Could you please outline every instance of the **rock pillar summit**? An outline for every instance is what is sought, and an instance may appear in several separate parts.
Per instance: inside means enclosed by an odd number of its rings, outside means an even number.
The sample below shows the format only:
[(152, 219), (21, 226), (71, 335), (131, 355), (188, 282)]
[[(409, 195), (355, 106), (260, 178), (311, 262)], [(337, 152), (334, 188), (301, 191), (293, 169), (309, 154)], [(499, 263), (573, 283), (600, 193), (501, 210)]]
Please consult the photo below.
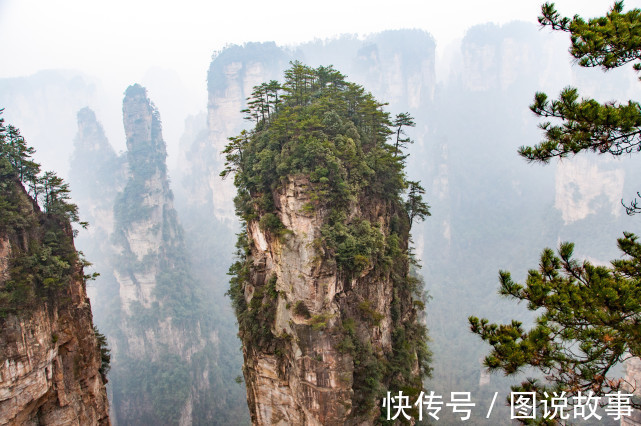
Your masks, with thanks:
[(233, 275), (229, 292), (237, 314), (244, 355), (244, 373), (253, 424), (332, 425), (372, 423), (381, 416), (381, 401), (387, 390), (418, 394), (429, 371), (426, 332), (420, 313), (424, 307), (421, 282), (410, 273), (409, 229), (415, 213), (402, 196), (408, 183), (403, 173), (404, 157), (389, 140), (391, 123), (381, 104), (359, 86), (345, 81), (343, 75), (331, 67), (310, 68), (296, 62), (285, 74), (285, 84), (272, 81), (256, 87), (245, 114), (256, 122), (255, 128), (229, 140), (225, 176), (233, 173), (238, 192), (235, 204), (246, 229), (238, 238), (239, 260), (230, 268)]

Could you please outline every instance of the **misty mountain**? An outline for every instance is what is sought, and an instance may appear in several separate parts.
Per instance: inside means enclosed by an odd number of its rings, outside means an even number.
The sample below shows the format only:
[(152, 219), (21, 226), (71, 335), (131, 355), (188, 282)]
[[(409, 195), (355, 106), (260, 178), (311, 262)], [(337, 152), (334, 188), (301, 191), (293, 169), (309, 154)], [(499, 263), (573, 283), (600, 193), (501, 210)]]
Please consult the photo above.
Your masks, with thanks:
[[(577, 85), (584, 94), (608, 101), (613, 96), (622, 101), (641, 98), (638, 82), (630, 69), (617, 70), (604, 75), (598, 70), (577, 69), (567, 60), (567, 42), (529, 24), (513, 23), (501, 26), (486, 24), (470, 28), (446, 66), (440, 63), (433, 37), (421, 30), (388, 31), (364, 37), (346, 36), (285, 47), (270, 43), (231, 45), (213, 55), (207, 77), (207, 105), (195, 105), (190, 111), (163, 113), (163, 120), (185, 124), (181, 140), (166, 140), (177, 157), (168, 166), (176, 213), (184, 233), (184, 256), (194, 280), (199, 282), (213, 313), (212, 326), (218, 333), (217, 348), (209, 362), (226, 368), (209, 388), (228, 393), (224, 401), (216, 400), (217, 408), (233, 407), (246, 418), (244, 389), (232, 380), (241, 373), (241, 356), (234, 315), (224, 294), (228, 288), (227, 268), (233, 261), (235, 233), (240, 230), (234, 214), (232, 181), (219, 178), (225, 161), (221, 153), (230, 137), (251, 126), (240, 113), (256, 84), (278, 78), (294, 59), (312, 66), (332, 64), (351, 80), (368, 88), (378, 98), (390, 102), (385, 108), (393, 114), (409, 111), (418, 125), (407, 132), (414, 142), (409, 148), (408, 175), (422, 181), (433, 215), (413, 230), (413, 242), (431, 300), (426, 308), (434, 373), (425, 388), (447, 396), (452, 391), (472, 392), (481, 425), (494, 392), (505, 398), (514, 379), (486, 375), (480, 360), (490, 349), (468, 330), (467, 315), (484, 316), (495, 322), (531, 318), (525, 307), (498, 298), (498, 269), (510, 270), (516, 280), (522, 280), (544, 247), (557, 248), (560, 241), (575, 241), (577, 255), (601, 264), (618, 257), (615, 240), (624, 231), (639, 231), (618, 203), (634, 198), (641, 176), (631, 157), (607, 158), (589, 154), (547, 165), (528, 164), (515, 153), (519, 146), (536, 144), (542, 137), (529, 107), (537, 90), (554, 96), (567, 84)], [(114, 201), (130, 177), (124, 157), (115, 153), (86, 111), (76, 140), (88, 140), (72, 155), (71, 180), (81, 210), (93, 223), (93, 234), (82, 233), (78, 244), (102, 274), (91, 291), (94, 310), (106, 313), (121, 296), (113, 276), (118, 264), (109, 260), (118, 246), (112, 242)], [(88, 105), (100, 105), (92, 79), (75, 73), (49, 72), (26, 78), (0, 80), (0, 105), (5, 106), (7, 119), (19, 126), (42, 154), (61, 164), (71, 157), (78, 110)], [(166, 93), (174, 93), (177, 86), (168, 78)], [(450, 69), (447, 76), (436, 76), (441, 69)], [(105, 134), (119, 134), (105, 125)], [(110, 141), (115, 146), (124, 146), (124, 141)], [(457, 418), (444, 413), (448, 422)], [(502, 417), (496, 412), (490, 423)], [(141, 187), (139, 197), (148, 196)]]

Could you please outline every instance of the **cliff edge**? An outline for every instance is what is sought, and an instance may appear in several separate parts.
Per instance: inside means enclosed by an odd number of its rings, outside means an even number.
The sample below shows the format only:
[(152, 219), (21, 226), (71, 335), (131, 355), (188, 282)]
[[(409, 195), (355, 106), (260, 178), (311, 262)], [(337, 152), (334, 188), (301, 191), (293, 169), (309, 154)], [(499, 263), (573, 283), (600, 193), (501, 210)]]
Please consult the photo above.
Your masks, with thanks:
[[(256, 128), (231, 139), (226, 149), (227, 161), (223, 177), (233, 173), (238, 192), (235, 208), (246, 226), (238, 241), (239, 259), (231, 268), (232, 279), (229, 294), (235, 307), (244, 354), (244, 374), (250, 411), (253, 424), (325, 425), (372, 424), (382, 416), (381, 401), (388, 390), (416, 396), (422, 388), (422, 379), (430, 373), (426, 330), (419, 314), (424, 307), (422, 282), (410, 273), (409, 230), (416, 215), (415, 204), (405, 202), (402, 197), (410, 183), (403, 174), (404, 158), (399, 145), (388, 144), (391, 122), (379, 103), (361, 87), (345, 81), (344, 76), (330, 66), (313, 69), (295, 62), (286, 73), (284, 85), (274, 81), (255, 87), (245, 112)], [(423, 201), (421, 217), (429, 214)]]
[[(0, 118), (0, 393), (0, 424), (21, 425), (109, 425), (105, 375), (108, 368), (108, 351), (103, 338), (93, 326), (91, 307), (86, 292), (83, 261), (74, 246), (70, 220), (77, 220), (77, 209), (67, 202), (68, 187), (50, 171), (38, 177), (39, 165), (29, 160), (33, 150), (27, 147), (16, 128), (3, 126)], [(28, 184), (36, 197), (31, 197), (21, 183)]]

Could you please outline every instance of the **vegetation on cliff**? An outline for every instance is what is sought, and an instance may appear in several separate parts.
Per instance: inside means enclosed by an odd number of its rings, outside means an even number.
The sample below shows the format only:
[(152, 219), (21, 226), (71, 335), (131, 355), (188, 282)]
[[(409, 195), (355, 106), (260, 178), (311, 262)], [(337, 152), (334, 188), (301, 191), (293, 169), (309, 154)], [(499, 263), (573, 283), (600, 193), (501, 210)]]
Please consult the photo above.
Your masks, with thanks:
[[(148, 109), (151, 117), (149, 135), (138, 135), (131, 131), (135, 136), (129, 137), (127, 154), (129, 178), (124, 189), (116, 198), (114, 205), (115, 232), (113, 238), (116, 243), (124, 248), (118, 260), (118, 268), (121, 273), (127, 274), (134, 283), (139, 282), (136, 273), (151, 270), (156, 270), (156, 284), (153, 291), (153, 296), (158, 306), (149, 309), (139, 305), (134, 320), (143, 328), (169, 317), (176, 323), (197, 319), (202, 317), (205, 308), (198, 294), (199, 289), (191, 275), (183, 239), (183, 232), (172, 204), (173, 194), (169, 186), (166, 163), (166, 144), (162, 138), (161, 123), (159, 112), (147, 97), (146, 89), (136, 83), (127, 89), (125, 100), (141, 108)], [(154, 226), (146, 237), (151, 239), (153, 235), (160, 234), (160, 245), (140, 260), (133, 252), (127, 235), (135, 225), (148, 222)], [(152, 219), (151, 215), (155, 211), (161, 217)], [(150, 196), (158, 198), (154, 201), (149, 201)]]
[[(302, 208), (304, 214), (321, 216), (320, 235), (312, 242), (319, 256), (335, 268), (338, 278), (346, 284), (367, 274), (370, 282), (391, 282), (393, 290), (391, 309), (392, 349), (389, 354), (375, 350), (359, 329), (379, 326), (382, 317), (365, 299), (342, 311), (337, 333), (342, 336), (338, 350), (352, 355), (354, 364), (353, 387), (353, 416), (370, 413), (386, 389), (418, 394), (423, 380), (430, 372), (426, 330), (417, 312), (424, 309), (422, 282), (409, 273), (412, 257), (409, 251), (409, 232), (412, 221), (429, 216), (429, 207), (422, 199), (423, 189), (418, 182), (407, 181), (403, 171), (406, 156), (400, 150), (411, 141), (404, 137), (404, 128), (415, 124), (409, 114), (400, 114), (393, 123), (382, 104), (360, 86), (346, 81), (343, 75), (331, 67), (312, 68), (294, 61), (282, 84), (273, 80), (255, 87), (244, 114), (256, 127), (231, 138), (225, 150), (226, 162), (222, 177), (233, 174), (238, 193), (235, 199), (237, 213), (245, 225), (256, 222), (262, 231), (285, 242), (294, 231), (286, 228), (279, 217), (276, 196), (293, 179), (304, 179), (309, 200)], [(275, 335), (273, 331), (276, 304), (280, 294), (275, 290), (276, 276), (257, 288), (248, 305), (244, 292), (252, 274), (251, 246), (244, 231), (237, 242), (239, 260), (232, 266), (229, 294), (235, 309), (244, 346), (279, 355), (290, 336), (286, 334)], [(323, 314), (312, 315), (304, 304), (299, 301), (291, 307), (295, 315), (306, 317), (314, 330), (324, 330), (330, 318)], [(384, 209), (384, 223), (375, 220), (375, 205)], [(408, 189), (411, 195), (407, 200), (403, 198)]]
[[(0, 116), (0, 235), (10, 244), (4, 248), (8, 262), (5, 275), (0, 277), (0, 321), (10, 315), (28, 315), (44, 303), (64, 306), (70, 302), (69, 291), (74, 280), (86, 281), (95, 278), (97, 274), (83, 275), (83, 267), (91, 265), (75, 248), (73, 238), (76, 232), (72, 230), (71, 223), (77, 223), (86, 228), (87, 223), (79, 220), (77, 206), (70, 202), (70, 190), (68, 184), (51, 172), (41, 173), (40, 164), (31, 159), (36, 150), (27, 145), (19, 130), (11, 125), (4, 126), (4, 119)], [(110, 351), (105, 337), (94, 326), (94, 332), (101, 362), (99, 371), (105, 383), (110, 366)]]
[(112, 384), (114, 413), (118, 421), (129, 424), (177, 424), (188, 421), (194, 424), (231, 423), (240, 418), (233, 409), (233, 397), (220, 397), (222, 391), (232, 395), (243, 390), (227, 388), (234, 382), (227, 360), (221, 357), (221, 344), (217, 330), (220, 326), (220, 312), (212, 308), (209, 290), (192, 272), (193, 247), (185, 242), (184, 233), (175, 208), (166, 163), (166, 146), (162, 133), (160, 114), (142, 86), (135, 84), (127, 88), (123, 102), (123, 118), (127, 140), (126, 166), (128, 179), (114, 197), (113, 206), (114, 227), (111, 239), (117, 249), (109, 265), (115, 272), (117, 286), (108, 310), (105, 330), (115, 343), (114, 362), (110, 375)]
[[(349, 273), (359, 273), (369, 264), (381, 262), (389, 263), (397, 242), (392, 241), (387, 254), (380, 233), (371, 223), (359, 219), (349, 222), (346, 214), (350, 204), (373, 198), (385, 201), (404, 211), (407, 218), (429, 216), (429, 207), (422, 201), (420, 184), (406, 180), (403, 171), (405, 157), (398, 149), (410, 140), (400, 137), (403, 126), (414, 125), (408, 114), (398, 114), (393, 132), (388, 114), (382, 110), (382, 105), (360, 86), (347, 82), (342, 74), (331, 67), (310, 68), (296, 62), (285, 73), (285, 84), (274, 81), (257, 86), (249, 100), (246, 118), (256, 123), (256, 128), (231, 138), (226, 150), (226, 166), (221, 175), (225, 177), (233, 172), (238, 194), (235, 200), (239, 216), (246, 222), (258, 219), (262, 228), (275, 233), (285, 232), (275, 212), (273, 192), (279, 190), (290, 175), (308, 175), (311, 185), (311, 201), (304, 208), (308, 210), (326, 209), (330, 211), (326, 225), (323, 229), (323, 244), (335, 258), (340, 269)], [(400, 210), (394, 218), (394, 235), (408, 234), (410, 221), (401, 220)], [(400, 197), (411, 186), (411, 196), (405, 204)], [(393, 144), (387, 142), (392, 132), (398, 136)]]
[[(86, 226), (87, 224), (79, 221), (77, 207), (69, 201), (70, 195), (68, 184), (51, 172), (41, 173), (39, 164), (32, 159), (35, 149), (29, 147), (17, 128), (11, 125), (5, 126), (4, 119), (0, 117), (0, 233), (7, 236), (11, 246), (11, 256), (8, 279), (0, 289), (0, 317), (26, 310), (49, 298), (68, 286), (71, 280), (77, 278), (80, 272), (78, 265), (87, 265), (81, 254), (75, 250), (70, 221)], [(37, 214), (41, 207), (43, 214)]]

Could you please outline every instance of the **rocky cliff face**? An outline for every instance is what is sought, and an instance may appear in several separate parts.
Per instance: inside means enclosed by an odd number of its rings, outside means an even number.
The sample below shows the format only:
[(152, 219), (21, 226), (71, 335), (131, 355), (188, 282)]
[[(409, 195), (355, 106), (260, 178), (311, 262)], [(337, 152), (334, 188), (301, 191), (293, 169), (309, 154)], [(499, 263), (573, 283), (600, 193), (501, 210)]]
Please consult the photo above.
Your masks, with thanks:
[[(182, 185), (181, 190), (175, 189), (177, 206), (189, 246), (194, 254), (194, 274), (208, 286), (208, 293), (216, 297), (208, 304), (216, 310), (219, 321), (218, 334), (221, 342), (229, 342), (227, 347), (221, 346), (221, 358), (227, 359), (232, 381), (224, 378), (222, 387), (229, 391), (228, 401), (240, 401), (245, 411), (244, 388), (233, 383), (233, 378), (239, 373), (242, 360), (237, 351), (236, 330), (233, 315), (227, 308), (228, 300), (223, 295), (228, 288), (227, 268), (232, 261), (230, 250), (238, 230), (232, 201), (234, 192), (232, 179), (221, 180), (219, 176), (224, 167), (223, 151), (229, 137), (236, 134), (248, 124), (238, 112), (247, 106), (246, 98), (250, 96), (254, 85), (279, 78), (290, 59), (298, 58), (311, 63), (333, 64), (358, 82), (366, 83), (374, 93), (394, 103), (397, 112), (408, 110), (423, 117), (428, 116), (426, 107), (435, 92), (435, 43), (428, 33), (420, 31), (391, 31), (375, 35), (364, 40), (353, 37), (313, 42), (290, 49), (278, 46), (273, 43), (249, 43), (243, 46), (230, 46), (214, 55), (208, 73), (208, 102), (207, 113), (189, 120), (185, 138), (181, 143), (181, 173), (172, 172), (173, 181)], [(432, 152), (427, 153), (418, 142), (413, 146), (414, 154), (409, 158), (410, 167), (419, 162), (422, 169), (430, 167)], [(427, 131), (427, 120), (421, 119), (411, 135), (419, 141)], [(421, 237), (415, 239), (418, 253), (423, 245)], [(232, 412), (227, 406), (224, 412)]]
[[(462, 62), (461, 77), (464, 88), (472, 92), (493, 90), (499, 92), (504, 92), (512, 87), (523, 86), (529, 87), (533, 83), (545, 77), (539, 72), (533, 70), (542, 68), (538, 62), (543, 55), (545, 38), (537, 34), (534, 26), (521, 22), (514, 22), (501, 26), (490, 24), (478, 25), (470, 29), (466, 34), (461, 44)], [(551, 79), (556, 77), (546, 75), (545, 78)]]
[(187, 424), (211, 422), (217, 405), (213, 396), (209, 376), (214, 374), (218, 336), (205, 310), (199, 285), (192, 277), (181, 228), (178, 222), (165, 164), (166, 150), (162, 134), (159, 113), (147, 97), (146, 90), (138, 84), (128, 87), (123, 103), (123, 119), (127, 141), (128, 181), (116, 198), (114, 212), (115, 223), (113, 238), (116, 254), (111, 265), (118, 289), (109, 309), (111, 320), (105, 330), (113, 340), (112, 382), (113, 403), (117, 421), (127, 424)]
[[(431, 35), (425, 31), (404, 29), (385, 31), (371, 36), (364, 40), (356, 53), (352, 63), (336, 64), (358, 82), (369, 87), (376, 96), (387, 101), (396, 108), (418, 112), (433, 100), (436, 86), (435, 63), (435, 42)], [(425, 122), (421, 127), (427, 127)]]
[[(93, 225), (89, 231), (94, 232), (99, 229), (103, 232), (113, 232), (113, 205), (116, 194), (123, 189), (127, 174), (125, 156), (118, 157), (107, 139), (103, 127), (92, 110), (86, 107), (79, 110), (77, 114), (77, 133), (74, 139), (74, 151), (70, 161), (70, 180), (73, 186), (74, 198), (90, 200), (92, 202), (86, 202), (85, 214), (90, 216)], [(100, 188), (101, 195), (96, 194), (98, 188)]]
[[(271, 118), (258, 123), (253, 131), (232, 139), (227, 152), (237, 149), (240, 155), (229, 154), (226, 158), (236, 172), (236, 207), (247, 228), (239, 238), (240, 259), (232, 268), (230, 295), (237, 315), (244, 356), (244, 373), (251, 416), (254, 424), (336, 425), (351, 424), (371, 424), (381, 416), (380, 402), (386, 390), (418, 393), (429, 369), (425, 330), (418, 316), (422, 306), (420, 282), (410, 276), (408, 246), (411, 213), (399, 197), (405, 184), (402, 161), (386, 141), (386, 115), (369, 94), (365, 95), (357, 85), (344, 81), (340, 73), (321, 67), (316, 70), (295, 62), (286, 73), (285, 92), (296, 94), (271, 111)], [(328, 72), (333, 76), (332, 89), (317, 85)], [(306, 75), (311, 83), (300, 88), (301, 75)], [(323, 111), (324, 105), (334, 105), (330, 111)], [(341, 109), (349, 104), (352, 114)]]
[(74, 138), (73, 118), (77, 111), (84, 106), (103, 101), (106, 97), (104, 92), (101, 93), (97, 79), (77, 70), (45, 70), (29, 76), (0, 79), (0, 98), (7, 118), (29, 136), (29, 141), (39, 154), (46, 167), (56, 170), (63, 176), (68, 176), (68, 160), (72, 147), (68, 142)]
[(560, 212), (565, 224), (579, 221), (602, 210), (610, 212), (613, 217), (619, 216), (624, 212), (620, 203), (623, 198), (623, 194), (625, 179), (625, 170), (615, 161), (611, 160), (609, 165), (606, 161), (597, 162), (594, 158), (578, 157), (570, 161), (558, 164), (555, 176), (555, 206)]
[[(29, 292), (39, 292), (38, 288), (30, 290), (24, 287), (24, 272), (30, 273), (32, 277), (45, 272), (44, 265), (33, 264), (28, 272), (20, 260), (42, 247), (43, 241), (57, 233), (59, 238), (71, 240), (71, 228), (68, 223), (55, 221), (41, 213), (20, 185), (16, 183), (13, 194), (17, 196), (18, 209), (27, 223), (27, 227), (0, 229), (0, 302), (12, 300), (12, 307), (5, 311), (0, 308), (0, 424), (21, 425), (109, 425), (107, 396), (102, 375), (100, 350), (94, 330), (90, 303), (86, 294), (82, 268), (77, 260), (71, 264), (66, 273), (59, 277), (65, 284), (53, 290), (51, 286), (33, 305), (29, 303)], [(41, 253), (52, 253), (48, 245)]]
[(78, 205), (81, 217), (88, 221), (92, 226), (80, 232), (76, 239), (77, 246), (92, 260), (94, 270), (100, 273), (100, 279), (87, 287), (88, 295), (94, 303), (93, 307), (94, 317), (101, 330), (107, 327), (109, 322), (108, 302), (117, 297), (118, 290), (111, 262), (115, 255), (110, 239), (114, 231), (114, 203), (118, 193), (123, 190), (127, 177), (126, 157), (117, 155), (107, 139), (103, 128), (92, 109), (85, 107), (77, 112), (78, 131), (74, 140), (74, 150), (70, 163), (70, 183), (74, 192), (74, 199)]
[(147, 97), (145, 89), (137, 85), (129, 87), (123, 103), (123, 119), (127, 141), (127, 153), (130, 176), (125, 189), (120, 195), (116, 208), (116, 216), (119, 223), (116, 232), (120, 254), (134, 262), (147, 263), (138, 268), (117, 268), (116, 274), (120, 287), (120, 296), (125, 311), (131, 314), (131, 302), (137, 302), (148, 309), (157, 298), (152, 293), (156, 285), (156, 277), (163, 248), (163, 236), (169, 243), (173, 243), (178, 232), (171, 192), (165, 166), (166, 150), (165, 143), (162, 138), (159, 115)]
[[(376, 359), (392, 353), (392, 331), (395, 325), (392, 316), (394, 286), (391, 280), (373, 267), (348, 280), (337, 271), (334, 259), (324, 257), (316, 242), (321, 238), (321, 226), (326, 222), (323, 213), (307, 214), (302, 207), (310, 201), (309, 181), (303, 178), (290, 180), (284, 190), (275, 194), (279, 217), (284, 226), (293, 232), (284, 242), (261, 230), (257, 220), (248, 224), (252, 264), (251, 281), (244, 289), (247, 305), (256, 306), (255, 298), (262, 298), (261, 302), (273, 304), (273, 323), (268, 325), (276, 337), (273, 351), (264, 349), (252, 342), (244, 347), (248, 400), (254, 424), (329, 425), (356, 424), (362, 421), (369, 423), (379, 416), (358, 404), (369, 404), (354, 386), (374, 371), (364, 371), (359, 364), (368, 360), (348, 350), (347, 338), (371, 345), (369, 349)], [(382, 202), (352, 207), (352, 218), (366, 218), (373, 223), (381, 223), (384, 234), (389, 234), (390, 211)], [(417, 320), (410, 303), (396, 320), (411, 321)], [(355, 328), (346, 333), (346, 322)]]

